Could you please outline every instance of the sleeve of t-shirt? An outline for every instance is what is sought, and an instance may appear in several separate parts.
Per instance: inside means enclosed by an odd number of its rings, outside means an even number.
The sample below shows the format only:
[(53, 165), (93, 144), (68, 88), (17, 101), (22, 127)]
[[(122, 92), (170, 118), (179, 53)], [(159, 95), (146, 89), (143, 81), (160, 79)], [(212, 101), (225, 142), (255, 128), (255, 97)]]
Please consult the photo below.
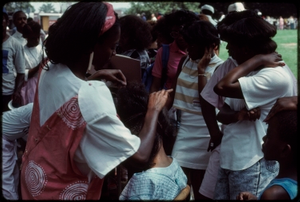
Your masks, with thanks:
[(161, 78), (162, 74), (162, 70), (163, 66), (162, 61), (162, 52), (163, 48), (162, 47), (158, 49), (155, 59), (154, 65), (152, 70), (152, 74), (154, 77)]
[(131, 134), (130, 130), (124, 126), (124, 125), (117, 116), (115, 106), (110, 91), (103, 82), (95, 81), (94, 82), (90, 81), (82, 86), (79, 91), (78, 97), (80, 110), (87, 124), (85, 133), (81, 141), (79, 146), (87, 164), (94, 173), (101, 178), (102, 178), (110, 171), (135, 153), (138, 149), (140, 145), (140, 139), (135, 135)]
[(251, 76), (247, 76), (239, 78), (238, 81), (239, 81), (246, 105), (248, 110), (275, 102), (277, 98), (281, 97), (286, 94), (289, 88), (292, 88), (287, 80), (288, 76), (281, 66), (275, 68), (266, 68), (262, 69), (257, 73)]
[(15, 58), (14, 63), (16, 70), (16, 72), (20, 74), (24, 74), (25, 72), (25, 57), (24, 48), (21, 44), (16, 42), (15, 45), (15, 50), (16, 50), (15, 54)]
[(229, 71), (235, 67), (235, 64), (229, 59), (228, 59), (223, 63), (222, 63), (212, 75), (211, 77), (201, 92), (201, 96), (208, 102), (215, 107), (219, 109), (223, 106), (224, 102), (224, 97), (220, 96), (213, 91), (215, 90), (213, 90), (215, 86)]
[(28, 104), (20, 107), (9, 111), (4, 112), (2, 116), (2, 133), (6, 138), (10, 140), (14, 140), (19, 138), (24, 137), (28, 134), (28, 129), (30, 125), (31, 116), (33, 107), (33, 102)]

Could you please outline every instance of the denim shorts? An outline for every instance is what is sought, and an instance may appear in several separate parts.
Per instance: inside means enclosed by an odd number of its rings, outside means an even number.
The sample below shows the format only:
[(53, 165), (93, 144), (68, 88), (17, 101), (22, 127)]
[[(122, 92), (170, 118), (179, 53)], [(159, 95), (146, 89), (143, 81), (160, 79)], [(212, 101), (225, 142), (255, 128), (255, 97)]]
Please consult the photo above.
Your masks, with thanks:
[(263, 158), (250, 167), (244, 170), (237, 171), (233, 171), (225, 169), (219, 168), (219, 171), (216, 185), (214, 195), (214, 200), (236, 200), (237, 195), (241, 192), (245, 191), (250, 192), (258, 197), (259, 197), (266, 187), (270, 182), (272, 180), (278, 175), (279, 169), (279, 163), (276, 161), (267, 161)]

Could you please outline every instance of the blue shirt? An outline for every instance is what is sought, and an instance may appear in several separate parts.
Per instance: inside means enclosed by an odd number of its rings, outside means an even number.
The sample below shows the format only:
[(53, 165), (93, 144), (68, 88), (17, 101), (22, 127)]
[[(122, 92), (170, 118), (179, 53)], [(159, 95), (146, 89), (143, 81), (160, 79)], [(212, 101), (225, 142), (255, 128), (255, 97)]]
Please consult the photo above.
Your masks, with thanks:
[[(297, 181), (294, 180), (290, 178), (277, 178), (273, 179), (265, 189), (265, 190), (272, 186), (277, 185), (277, 186), (281, 186), (289, 195), (291, 200), (295, 199), (297, 195), (298, 191)], [(260, 195), (259, 200), (261, 197)]]
[(172, 163), (167, 167), (159, 167), (151, 168), (145, 171), (134, 174), (125, 187), (120, 196), (118, 200), (173, 200), (181, 191), (183, 189), (187, 186), (187, 178), (177, 161), (173, 158)]

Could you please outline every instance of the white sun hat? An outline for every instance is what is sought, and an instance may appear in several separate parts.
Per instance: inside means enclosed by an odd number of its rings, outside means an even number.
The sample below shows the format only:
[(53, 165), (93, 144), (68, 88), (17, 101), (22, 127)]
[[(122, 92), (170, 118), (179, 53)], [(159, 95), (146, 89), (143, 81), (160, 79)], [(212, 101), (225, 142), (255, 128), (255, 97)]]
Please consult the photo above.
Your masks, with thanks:
[(206, 4), (201, 7), (201, 11), (204, 10), (208, 10), (212, 12), (213, 14), (214, 12), (214, 8), (211, 6)]
[(228, 13), (236, 11), (236, 12), (240, 12), (246, 10), (244, 7), (244, 5), (240, 2), (235, 2), (237, 3), (230, 4), (228, 7)]

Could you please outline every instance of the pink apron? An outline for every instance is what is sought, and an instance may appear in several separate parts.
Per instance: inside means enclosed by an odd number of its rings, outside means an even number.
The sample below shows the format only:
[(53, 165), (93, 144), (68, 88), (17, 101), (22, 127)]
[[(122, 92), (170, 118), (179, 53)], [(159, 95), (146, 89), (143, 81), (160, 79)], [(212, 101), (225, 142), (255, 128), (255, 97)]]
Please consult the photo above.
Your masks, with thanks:
[(52, 115), (41, 127), (40, 124), (38, 94), (38, 86), (37, 86), (28, 138), (25, 151), (22, 158), (21, 175), (21, 190), (22, 200), (96, 200), (100, 199), (103, 182), (104, 180), (96, 176), (89, 183), (87, 176), (81, 174), (73, 159), (84, 132), (86, 125), (79, 108), (77, 96), (73, 97), (56, 111)]

